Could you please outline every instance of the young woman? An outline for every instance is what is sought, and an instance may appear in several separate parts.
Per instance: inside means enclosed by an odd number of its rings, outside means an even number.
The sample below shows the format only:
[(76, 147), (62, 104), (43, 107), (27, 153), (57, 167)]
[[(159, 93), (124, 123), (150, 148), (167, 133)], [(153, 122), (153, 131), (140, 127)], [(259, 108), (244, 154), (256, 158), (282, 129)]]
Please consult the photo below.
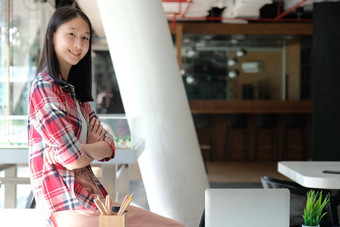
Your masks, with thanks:
[(62, 7), (55, 11), (50, 20), (47, 28), (43, 50), (36, 76), (32, 84), (29, 97), (29, 113), (28, 126), (29, 148), (29, 160), (32, 185), (37, 204), (47, 211), (50, 223), (59, 221), (59, 211), (72, 210), (85, 211), (89, 214), (98, 212), (94, 200), (94, 196), (105, 197), (107, 193), (93, 173), (89, 164), (94, 160), (108, 161), (114, 157), (115, 151), (112, 135), (108, 134), (103, 128), (88, 102), (93, 100), (91, 94), (91, 44), (92, 30), (90, 21), (84, 13), (77, 9), (69, 7)]
[[(49, 226), (74, 227), (98, 226), (99, 212), (94, 202), (97, 197), (105, 198), (107, 194), (104, 188), (92, 172), (90, 164), (93, 160), (108, 161), (114, 157), (115, 149), (112, 136), (106, 132), (88, 102), (93, 100), (91, 94), (91, 47), (92, 29), (90, 21), (85, 14), (76, 8), (63, 7), (56, 10), (52, 16), (47, 27), (44, 45), (36, 76), (32, 84), (29, 96), (28, 137), (29, 141), (29, 157), (30, 175), (37, 206), (46, 212), (46, 217)], [(129, 223), (139, 226), (183, 226), (182, 224), (136, 207), (129, 206), (128, 214)]]

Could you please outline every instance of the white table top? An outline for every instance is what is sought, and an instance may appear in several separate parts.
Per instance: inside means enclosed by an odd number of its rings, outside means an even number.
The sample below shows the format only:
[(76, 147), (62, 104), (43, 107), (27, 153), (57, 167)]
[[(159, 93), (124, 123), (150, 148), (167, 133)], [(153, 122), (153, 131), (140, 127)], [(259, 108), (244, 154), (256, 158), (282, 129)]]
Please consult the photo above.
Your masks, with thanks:
[(330, 189), (340, 189), (340, 174), (331, 174), (321, 172), (324, 170), (331, 170), (340, 171), (340, 162), (332, 161), (334, 162), (328, 161), (283, 161), (278, 163), (278, 172), (279, 172), (297, 183), (305, 187), (311, 188)]
[[(145, 147), (144, 139), (139, 142), (132, 148), (130, 149), (116, 149), (116, 151), (115, 158), (111, 160), (108, 162), (101, 162), (95, 161), (92, 163), (97, 164), (129, 164), (136, 163), (139, 157), (143, 151)], [(28, 164), (28, 148), (0, 148), (0, 164)]]

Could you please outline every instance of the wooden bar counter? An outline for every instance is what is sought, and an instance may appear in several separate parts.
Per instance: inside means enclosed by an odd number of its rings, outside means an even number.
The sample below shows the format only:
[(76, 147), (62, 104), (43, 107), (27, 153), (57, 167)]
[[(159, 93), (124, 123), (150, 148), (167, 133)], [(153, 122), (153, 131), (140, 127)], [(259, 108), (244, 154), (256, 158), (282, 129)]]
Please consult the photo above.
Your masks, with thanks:
[[(226, 130), (230, 114), (246, 114), (248, 122), (249, 142), (249, 160), (272, 160), (271, 153), (264, 149), (259, 151), (257, 158), (255, 155), (255, 139), (256, 117), (260, 114), (275, 114), (276, 118), (278, 149), (278, 160), (301, 160), (311, 158), (312, 140), (312, 118), (313, 106), (311, 100), (282, 101), (276, 100), (241, 100), (237, 101), (217, 100), (188, 100), (193, 116), (207, 115), (210, 120), (210, 128), (207, 130), (196, 129), (200, 144), (209, 145), (200, 147), (210, 147), (210, 149), (202, 149), (202, 153), (205, 160), (216, 161), (221, 161), (225, 160), (226, 144)], [(306, 123), (306, 145), (307, 157), (303, 158), (302, 152), (297, 149), (291, 149), (288, 158), (285, 158), (283, 147), (284, 139), (284, 135), (288, 114), (305, 114)], [(234, 148), (231, 152), (231, 161), (244, 161), (245, 159), (242, 150)], [(244, 142), (241, 140), (236, 140), (236, 144)], [(297, 146), (293, 142), (290, 147)], [(266, 144), (266, 141), (262, 141), (261, 144)]]
[(312, 100), (283, 101), (265, 100), (248, 100), (232, 101), (210, 100), (189, 100), (190, 109), (193, 114), (221, 114), (244, 113), (252, 114), (265, 113), (312, 113)]

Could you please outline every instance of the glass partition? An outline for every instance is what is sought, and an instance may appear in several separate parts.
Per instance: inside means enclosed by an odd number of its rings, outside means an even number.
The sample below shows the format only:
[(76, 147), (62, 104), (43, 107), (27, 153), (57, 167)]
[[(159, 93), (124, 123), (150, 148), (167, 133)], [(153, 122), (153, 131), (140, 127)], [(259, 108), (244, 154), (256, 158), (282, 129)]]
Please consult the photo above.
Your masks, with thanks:
[(1, 95), (0, 104), (0, 115), (22, 115), (27, 114), (27, 94), (30, 82), (34, 76), (38, 59), (40, 54), (40, 32), (42, 25), (42, 16), (51, 13), (46, 8), (42, 8), (42, 3), (33, 0), (25, 1), (0, 0), (0, 9), (1, 13), (0, 20), (1, 27), (0, 34), (1, 47), (0, 62), (1, 71), (0, 78)]
[(99, 117), (102, 123), (104, 128), (111, 133), (114, 137), (115, 147), (118, 149), (127, 149), (132, 147), (132, 138), (129, 126), (126, 118), (125, 115), (113, 114), (101, 114), (103, 115), (99, 115)]
[[(0, 116), (0, 149), (9, 148), (27, 148), (28, 144), (27, 139), (27, 115), (17, 115), (15, 116)], [(131, 147), (131, 133), (125, 115), (111, 114), (107, 114), (103, 115), (98, 115), (105, 129), (114, 135), (114, 139), (115, 145), (117, 149), (127, 149)]]
[(0, 0), (0, 95), (0, 147), (10, 148), (27, 147), (27, 120), (28, 93), (30, 86), (35, 74), (37, 64), (40, 56), (40, 52), (42, 44), (42, 37), (41, 30), (44, 30), (46, 26), (46, 21), (54, 11), (54, 6), (48, 1), (44, 2), (32, 0), (23, 1), (5, 0)]
[[(183, 34), (182, 47), (182, 69), (181, 73), (187, 93), (189, 99), (222, 100), (252, 100), (257, 99), (282, 100), (286, 100), (286, 48), (292, 44), (299, 43), (298, 37), (283, 35), (221, 35), (199, 34)], [(299, 71), (299, 64), (292, 70)], [(300, 48), (296, 51), (299, 55)]]

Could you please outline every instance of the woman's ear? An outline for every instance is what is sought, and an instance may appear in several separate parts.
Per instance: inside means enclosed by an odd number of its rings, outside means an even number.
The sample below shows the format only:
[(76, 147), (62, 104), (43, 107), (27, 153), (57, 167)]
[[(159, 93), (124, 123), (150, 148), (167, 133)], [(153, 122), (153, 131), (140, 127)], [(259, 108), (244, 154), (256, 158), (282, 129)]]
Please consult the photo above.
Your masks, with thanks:
[[(51, 37), (46, 37), (48, 38), (46, 39), (50, 42), (54, 45), (54, 39), (55, 33), (53, 33)], [(51, 38), (52, 40), (49, 39)]]
[(51, 41), (53, 45), (54, 34), (56, 33), (54, 33), (52, 34), (51, 39), (53, 40), (50, 40), (50, 34), (49, 36), (50, 32), (46, 32), (46, 40), (50, 42)]

